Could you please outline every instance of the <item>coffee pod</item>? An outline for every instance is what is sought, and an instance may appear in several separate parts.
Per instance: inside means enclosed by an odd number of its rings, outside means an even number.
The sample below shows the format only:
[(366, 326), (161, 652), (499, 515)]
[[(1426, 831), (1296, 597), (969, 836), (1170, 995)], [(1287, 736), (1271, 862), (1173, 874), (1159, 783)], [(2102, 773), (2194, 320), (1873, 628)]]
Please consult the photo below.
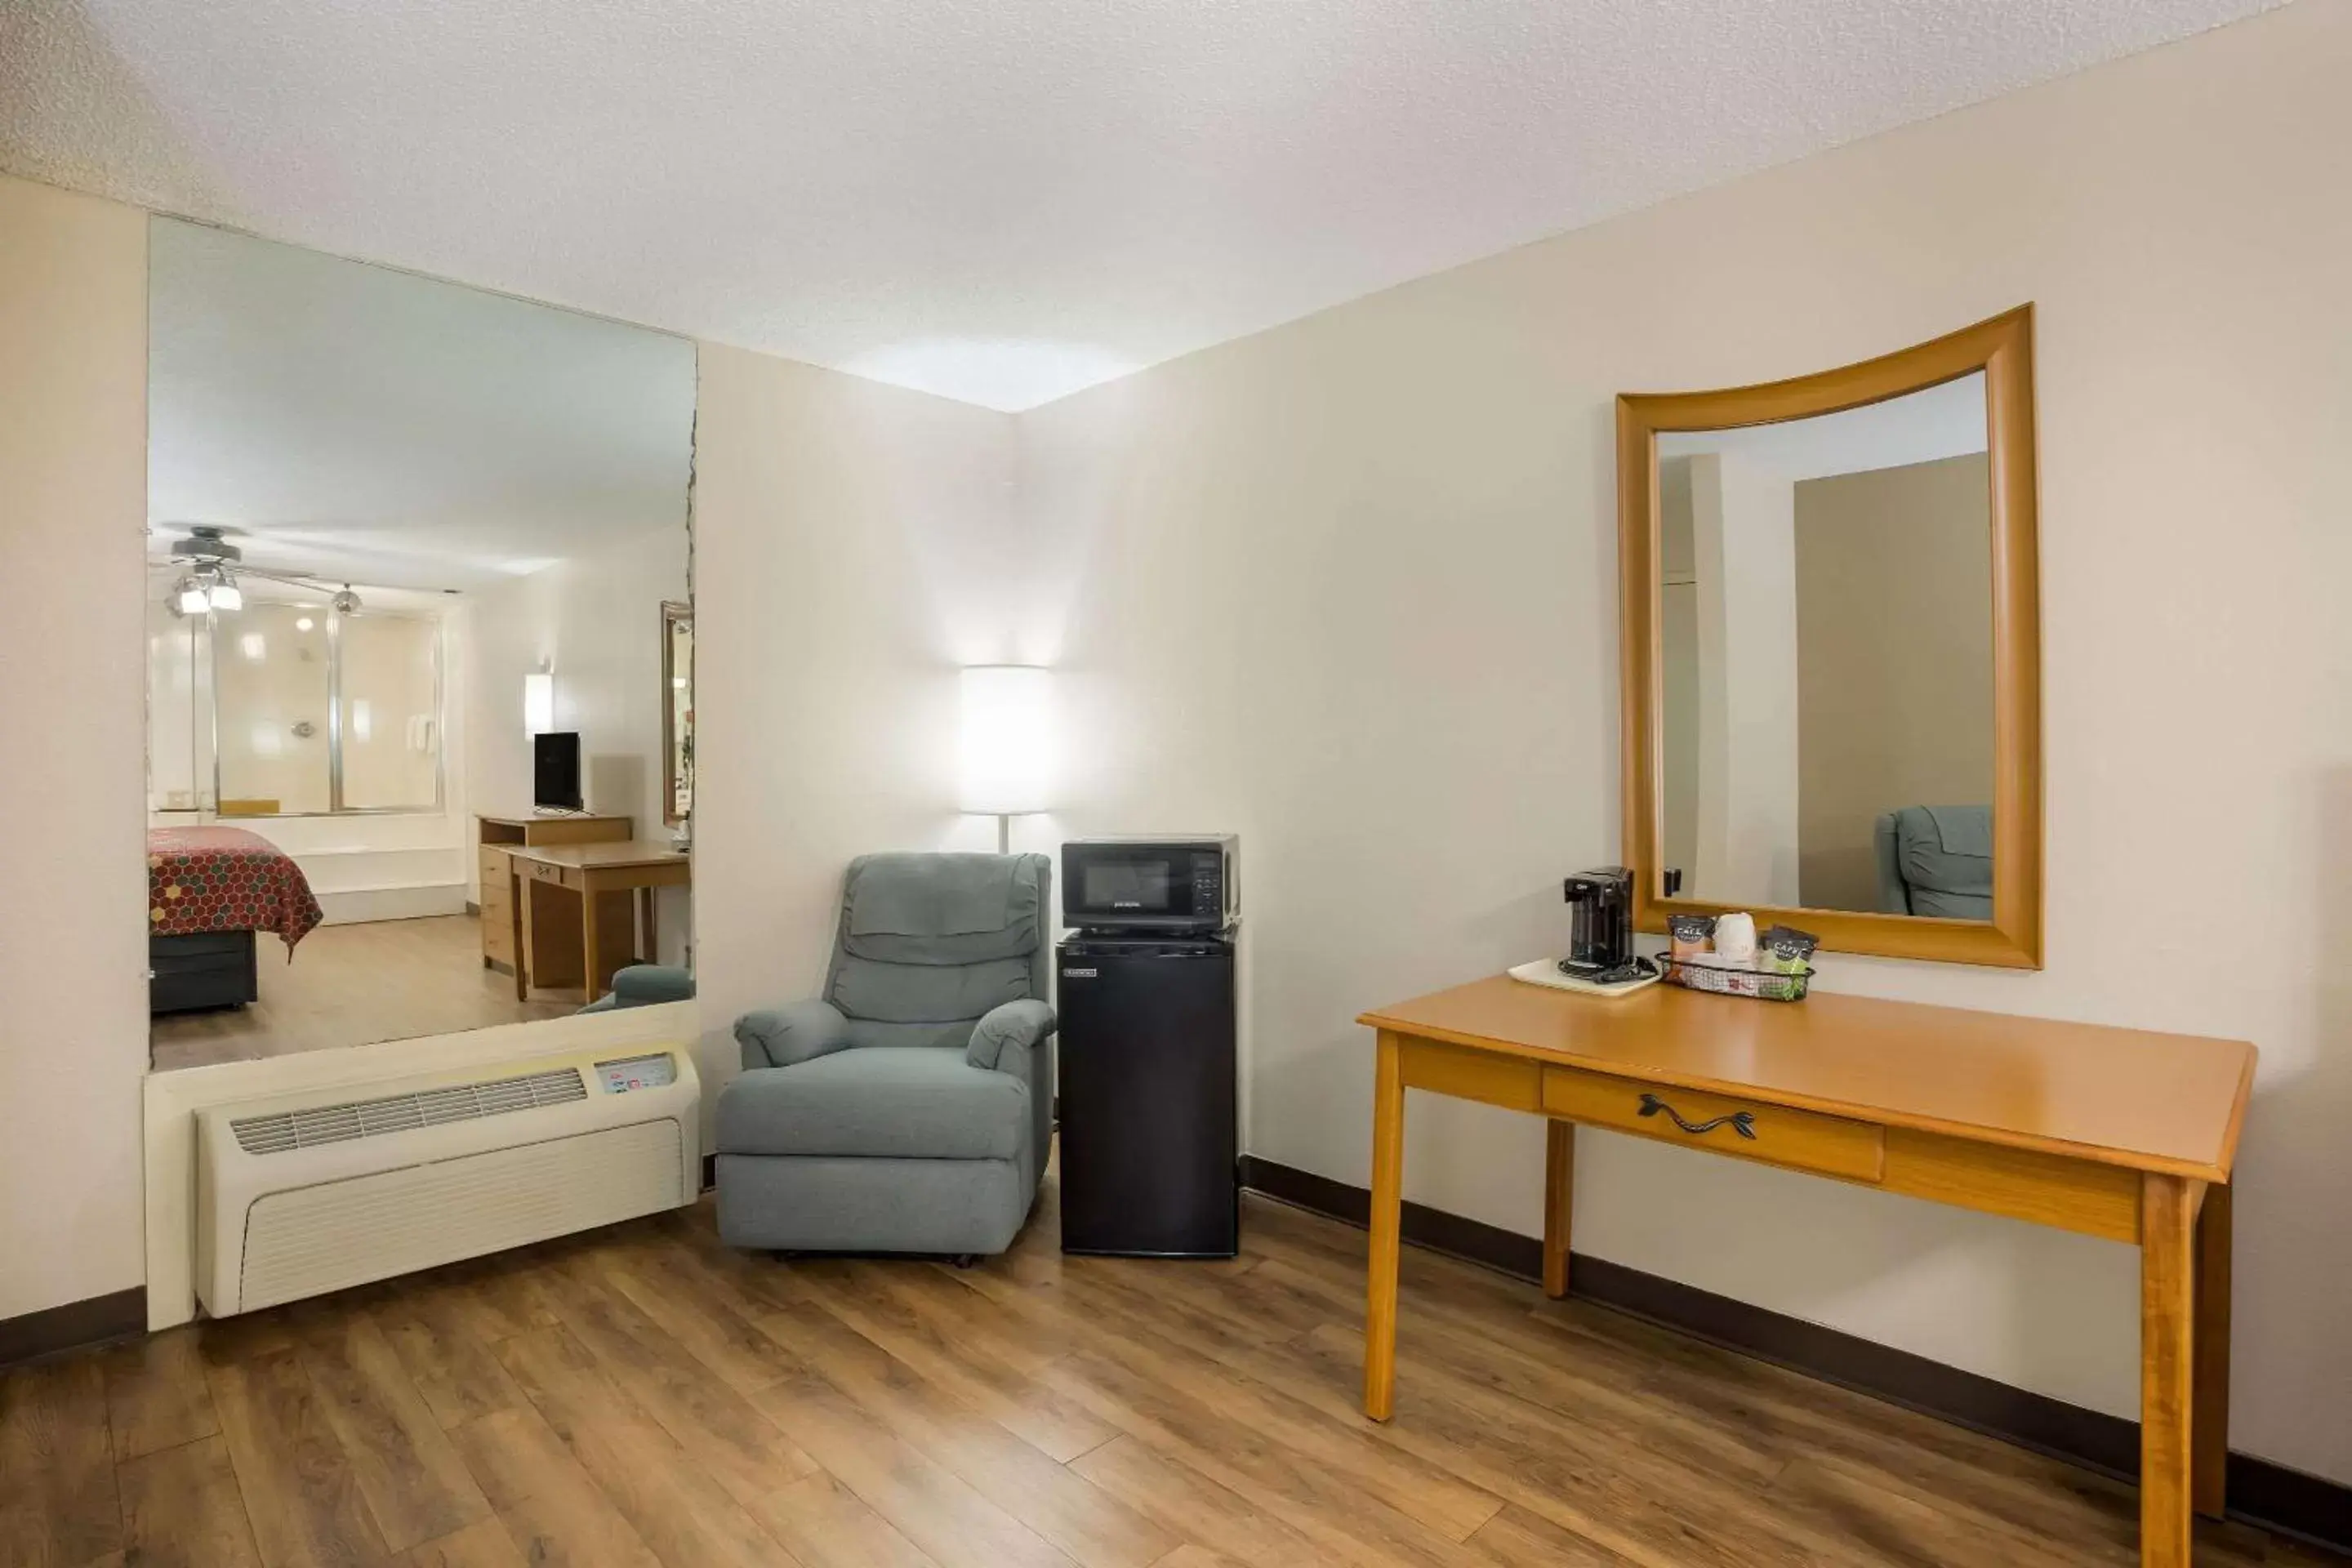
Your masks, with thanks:
[(1667, 922), (1670, 943), (1669, 956), (1675, 963), (1686, 962), (1711, 951), (1716, 923), (1715, 916), (1678, 914), (1668, 917)]
[(1810, 958), (1818, 947), (1818, 939), (1811, 934), (1784, 925), (1775, 925), (1759, 934), (1757, 967), (1782, 973), (1800, 974), (1811, 972)]

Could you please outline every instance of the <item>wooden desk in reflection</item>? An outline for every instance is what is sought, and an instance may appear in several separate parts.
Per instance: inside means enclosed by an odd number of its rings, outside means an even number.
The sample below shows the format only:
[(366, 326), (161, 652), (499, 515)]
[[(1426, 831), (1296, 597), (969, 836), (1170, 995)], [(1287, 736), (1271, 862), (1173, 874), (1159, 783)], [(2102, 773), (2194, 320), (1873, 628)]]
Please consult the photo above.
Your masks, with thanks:
[(1405, 1091), (1414, 1088), (1548, 1118), (1543, 1272), (1548, 1295), (1568, 1295), (1573, 1135), (1578, 1122), (2137, 1245), (2142, 1256), (2142, 1563), (2149, 1568), (2189, 1568), (2191, 1512), (2222, 1512), (2228, 1413), (2231, 1172), (2257, 1056), (2250, 1044), (1820, 994), (1791, 1005), (1709, 995), (1663, 985), (1621, 999), (1581, 997), (1496, 976), (1361, 1015), (1377, 1034), (1364, 1411), (1380, 1421), (1392, 1415)]
[(520, 899), (522, 938), (516, 965), (518, 999), (529, 1000), (534, 989), (578, 989), (591, 1001), (609, 990), (614, 971), (629, 963), (652, 961), (657, 950), (656, 903), (659, 888), (690, 886), (690, 859), (667, 842), (630, 840), (518, 847), (508, 849)]

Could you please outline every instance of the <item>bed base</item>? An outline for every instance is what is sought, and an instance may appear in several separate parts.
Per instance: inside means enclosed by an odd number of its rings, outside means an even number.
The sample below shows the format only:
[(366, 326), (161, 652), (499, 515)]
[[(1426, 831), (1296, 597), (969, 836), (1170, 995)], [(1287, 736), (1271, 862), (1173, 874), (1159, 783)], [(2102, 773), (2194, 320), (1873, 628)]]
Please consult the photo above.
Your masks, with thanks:
[(251, 930), (150, 937), (151, 1016), (245, 1005), (258, 998), (255, 933)]

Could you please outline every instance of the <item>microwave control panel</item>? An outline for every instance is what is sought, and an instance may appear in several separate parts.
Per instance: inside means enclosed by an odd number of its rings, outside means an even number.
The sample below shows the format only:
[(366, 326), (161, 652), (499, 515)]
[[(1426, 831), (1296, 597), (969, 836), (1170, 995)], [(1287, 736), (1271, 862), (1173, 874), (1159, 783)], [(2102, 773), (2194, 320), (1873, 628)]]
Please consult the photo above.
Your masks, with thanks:
[(1222, 914), (1224, 902), (1224, 857), (1217, 852), (1197, 852), (1192, 855), (1193, 911), (1198, 916), (1214, 916)]

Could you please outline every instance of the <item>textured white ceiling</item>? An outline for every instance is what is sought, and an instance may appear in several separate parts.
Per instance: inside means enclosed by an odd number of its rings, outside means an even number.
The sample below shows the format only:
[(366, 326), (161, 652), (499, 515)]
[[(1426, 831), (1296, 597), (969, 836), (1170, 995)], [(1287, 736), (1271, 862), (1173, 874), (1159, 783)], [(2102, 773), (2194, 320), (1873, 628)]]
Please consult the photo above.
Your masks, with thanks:
[(2270, 0), (0, 0), (0, 168), (320, 247), (1013, 409), (1433, 270), (2270, 8)]
[(157, 219), (151, 226), (148, 480), (152, 555), (198, 522), (234, 527), (249, 564), (377, 586), (475, 589), (655, 531), (685, 530), (695, 400), (695, 350), (684, 339), (196, 225)]

